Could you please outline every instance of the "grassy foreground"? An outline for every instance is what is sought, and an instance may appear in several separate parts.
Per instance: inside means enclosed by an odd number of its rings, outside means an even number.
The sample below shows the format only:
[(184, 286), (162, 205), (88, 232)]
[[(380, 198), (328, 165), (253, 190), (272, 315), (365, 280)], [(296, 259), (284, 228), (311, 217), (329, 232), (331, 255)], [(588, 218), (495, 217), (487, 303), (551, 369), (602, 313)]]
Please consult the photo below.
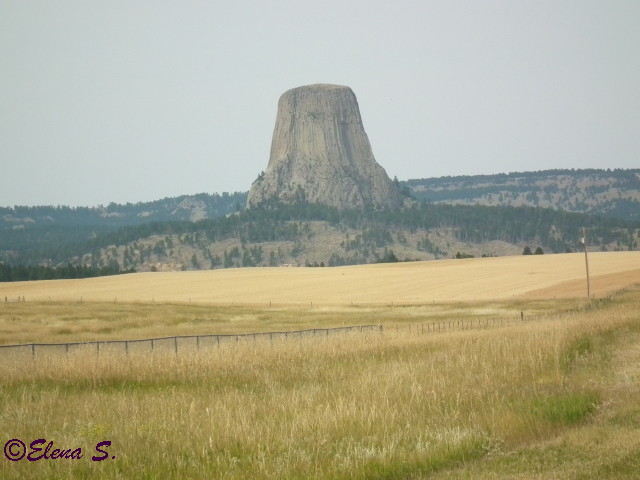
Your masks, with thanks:
[[(167, 479), (204, 478), (298, 478), (302, 479), (405, 478), (576, 478), (631, 479), (640, 470), (640, 346), (640, 290), (633, 289), (613, 299), (551, 317), (502, 327), (424, 334), (387, 328), (383, 334), (354, 335), (282, 342), (243, 342), (180, 355), (164, 353), (129, 355), (86, 352), (23, 358), (0, 352), (0, 440), (6, 452), (0, 459), (0, 479), (106, 478)], [(49, 451), (81, 449), (82, 458), (9, 461), (5, 454), (20, 456), (20, 445), (6, 445), (11, 438), (23, 441), (29, 456), (30, 443), (41, 438), (55, 443)], [(389, 323), (393, 309), (374, 309), (366, 312), (370, 323)], [(67, 321), (62, 338), (84, 335), (75, 329), (82, 319)], [(351, 322), (353, 311), (332, 311), (334, 324)], [(141, 306), (131, 305), (132, 318)]]

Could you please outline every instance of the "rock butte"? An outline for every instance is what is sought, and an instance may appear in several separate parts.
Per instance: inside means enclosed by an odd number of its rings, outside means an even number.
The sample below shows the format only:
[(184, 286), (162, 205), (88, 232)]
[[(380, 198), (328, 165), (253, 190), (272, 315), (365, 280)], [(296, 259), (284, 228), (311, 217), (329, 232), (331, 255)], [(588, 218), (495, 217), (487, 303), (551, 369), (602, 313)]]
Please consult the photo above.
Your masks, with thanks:
[(397, 187), (374, 158), (369, 141), (364, 129), (355, 95), (349, 87), (336, 85), (317, 84), (292, 89), (284, 93), (279, 101), (268, 166), (264, 173), (254, 182), (250, 190), (247, 203), (248, 207), (256, 206), (275, 199), (281, 202), (290, 203), (302, 198), (310, 202), (323, 204), (340, 208), (361, 208), (365, 206), (396, 208), (401, 205), (402, 199)]

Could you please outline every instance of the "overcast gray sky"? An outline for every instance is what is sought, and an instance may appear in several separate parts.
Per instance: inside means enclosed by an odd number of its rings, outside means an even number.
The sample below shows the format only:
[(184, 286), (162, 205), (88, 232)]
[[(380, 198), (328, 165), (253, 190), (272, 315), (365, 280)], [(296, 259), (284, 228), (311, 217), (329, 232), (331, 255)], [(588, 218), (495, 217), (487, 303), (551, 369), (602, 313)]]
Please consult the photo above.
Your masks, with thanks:
[(279, 96), (289, 88), (316, 83), (348, 84), (355, 92), (376, 160), (393, 176), (400, 179), (526, 171), (556, 168), (640, 168), (640, 0), (397, 0), (384, 2), (372, 0), (209, 0), (0, 0), (0, 205), (93, 205), (154, 200), (184, 194), (246, 191), (267, 163)]

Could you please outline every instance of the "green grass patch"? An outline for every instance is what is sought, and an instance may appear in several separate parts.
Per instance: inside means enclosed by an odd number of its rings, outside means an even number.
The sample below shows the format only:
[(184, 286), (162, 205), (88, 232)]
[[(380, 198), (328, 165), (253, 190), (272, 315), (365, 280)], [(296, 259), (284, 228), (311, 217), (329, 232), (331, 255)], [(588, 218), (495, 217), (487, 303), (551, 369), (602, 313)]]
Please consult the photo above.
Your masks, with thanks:
[(562, 365), (565, 371), (569, 371), (575, 362), (593, 353), (595, 346), (595, 340), (591, 335), (587, 336), (586, 335), (576, 339), (567, 347), (562, 360)]
[(532, 410), (534, 415), (550, 423), (555, 426), (571, 426), (584, 421), (588, 416), (594, 412), (599, 403), (599, 398), (595, 393), (589, 392), (578, 392), (569, 391), (561, 393), (534, 399), (532, 403)]

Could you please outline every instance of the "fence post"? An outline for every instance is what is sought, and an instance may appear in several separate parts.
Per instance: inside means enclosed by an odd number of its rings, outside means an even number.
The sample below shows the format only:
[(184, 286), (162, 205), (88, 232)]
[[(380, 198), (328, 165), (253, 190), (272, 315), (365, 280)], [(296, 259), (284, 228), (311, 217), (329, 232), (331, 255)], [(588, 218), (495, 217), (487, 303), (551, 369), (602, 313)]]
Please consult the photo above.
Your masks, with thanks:
[(32, 356), (35, 356), (35, 344), (31, 344), (32, 350)]
[(128, 356), (128, 341), (125, 341), (125, 351)]
[(177, 356), (178, 350), (177, 337), (178, 336), (174, 337), (174, 343), (175, 353)]

